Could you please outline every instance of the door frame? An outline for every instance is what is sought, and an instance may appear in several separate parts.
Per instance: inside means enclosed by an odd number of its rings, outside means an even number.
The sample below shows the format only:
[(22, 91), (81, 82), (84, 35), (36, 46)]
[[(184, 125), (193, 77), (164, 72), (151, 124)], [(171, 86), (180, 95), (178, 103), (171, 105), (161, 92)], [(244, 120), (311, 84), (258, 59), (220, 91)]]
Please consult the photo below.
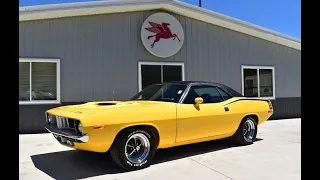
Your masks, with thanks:
[[(184, 63), (182, 62), (159, 62), (143, 61), (139, 61), (138, 64), (138, 87), (139, 93), (142, 89), (142, 80), (141, 69), (141, 65), (159, 65), (163, 66), (161, 65), (176, 66), (181, 66), (182, 70), (181, 72), (182, 77), (182, 81), (186, 80), (185, 79), (185, 74)], [(163, 71), (161, 67), (161, 80), (163, 76)]]

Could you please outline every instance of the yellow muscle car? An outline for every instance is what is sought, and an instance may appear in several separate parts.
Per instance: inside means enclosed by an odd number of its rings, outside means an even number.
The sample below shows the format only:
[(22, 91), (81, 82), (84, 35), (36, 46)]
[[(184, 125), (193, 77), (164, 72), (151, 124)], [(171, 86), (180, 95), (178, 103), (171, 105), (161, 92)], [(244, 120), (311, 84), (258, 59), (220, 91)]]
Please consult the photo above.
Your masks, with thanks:
[(134, 170), (148, 167), (151, 163), (157, 149), (225, 138), (230, 137), (237, 143), (241, 145), (253, 144), (257, 134), (257, 126), (267, 120), (273, 113), (273, 108), (270, 100), (246, 98), (239, 93), (227, 86), (218, 83), (191, 81), (180, 81), (152, 85), (147, 87), (127, 101), (106, 101), (90, 102), (78, 105), (72, 105), (59, 107), (46, 111), (46, 123), (45, 128), (62, 144), (66, 146), (81, 150), (104, 153), (109, 152), (114, 162), (125, 170)]

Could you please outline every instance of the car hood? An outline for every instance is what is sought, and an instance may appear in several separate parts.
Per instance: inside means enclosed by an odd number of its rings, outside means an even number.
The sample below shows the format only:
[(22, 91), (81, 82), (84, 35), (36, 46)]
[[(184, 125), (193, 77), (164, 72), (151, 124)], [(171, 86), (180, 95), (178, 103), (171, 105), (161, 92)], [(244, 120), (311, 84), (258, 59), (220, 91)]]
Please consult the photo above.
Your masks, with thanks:
[(159, 105), (164, 103), (166, 102), (147, 101), (143, 101), (137, 100), (139, 101), (101, 101), (89, 102), (82, 104), (74, 105), (70, 105), (58, 107), (55, 109), (61, 111), (66, 111), (74, 113), (86, 115), (88, 114), (92, 114), (94, 113), (102, 110), (113, 109), (125, 108), (139, 106), (152, 106)]

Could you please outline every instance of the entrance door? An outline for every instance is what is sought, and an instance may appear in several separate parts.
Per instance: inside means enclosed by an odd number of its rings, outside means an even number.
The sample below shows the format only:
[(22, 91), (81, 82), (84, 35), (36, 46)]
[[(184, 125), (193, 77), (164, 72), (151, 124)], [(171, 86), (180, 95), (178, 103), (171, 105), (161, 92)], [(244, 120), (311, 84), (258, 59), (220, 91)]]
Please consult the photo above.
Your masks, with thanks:
[(153, 84), (166, 82), (171, 81), (180, 81), (184, 80), (184, 64), (182, 63), (168, 63), (148, 62), (139, 62), (139, 91), (140, 91), (146, 87)]

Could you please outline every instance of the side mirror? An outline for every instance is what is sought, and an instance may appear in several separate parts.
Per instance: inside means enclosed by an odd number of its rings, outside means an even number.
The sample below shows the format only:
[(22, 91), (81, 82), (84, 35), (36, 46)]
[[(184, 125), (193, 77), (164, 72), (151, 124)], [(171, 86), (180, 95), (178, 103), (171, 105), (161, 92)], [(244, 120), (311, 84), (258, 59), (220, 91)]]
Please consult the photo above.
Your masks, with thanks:
[(203, 98), (199, 97), (197, 97), (197, 99), (196, 97), (194, 101), (196, 105), (198, 105), (202, 103), (203, 103)]

